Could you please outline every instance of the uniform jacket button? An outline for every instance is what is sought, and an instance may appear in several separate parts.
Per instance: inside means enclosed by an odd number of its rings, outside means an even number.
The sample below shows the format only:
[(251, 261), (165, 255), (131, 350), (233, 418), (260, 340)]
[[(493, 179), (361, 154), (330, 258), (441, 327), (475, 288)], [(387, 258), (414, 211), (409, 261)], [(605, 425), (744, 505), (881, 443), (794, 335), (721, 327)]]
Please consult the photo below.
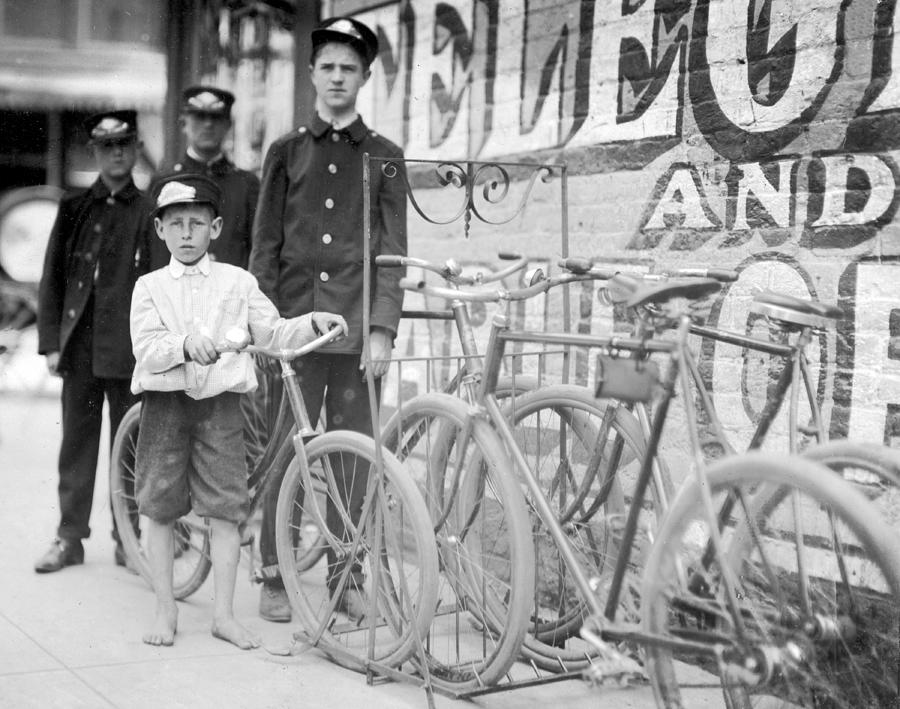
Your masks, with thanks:
[(320, 280), (324, 282), (326, 282), (329, 280), (329, 276), (326, 272), (322, 272), (320, 275)]
[(332, 174), (336, 174), (337, 170), (337, 166), (333, 163), (332, 163), (328, 165), (328, 171)]
[(333, 142), (338, 142), (340, 138), (340, 136), (336, 133), (332, 133), (331, 138)]
[(328, 197), (325, 201), (325, 207), (328, 209), (332, 209), (334, 205), (334, 203), (333, 199), (329, 198)]
[(76, 314), (74, 309), (70, 309), (67, 314), (70, 319), (74, 319), (75, 315)]
[(331, 243), (332, 241), (332, 236), (327, 233), (322, 236), (322, 240), (326, 245)]

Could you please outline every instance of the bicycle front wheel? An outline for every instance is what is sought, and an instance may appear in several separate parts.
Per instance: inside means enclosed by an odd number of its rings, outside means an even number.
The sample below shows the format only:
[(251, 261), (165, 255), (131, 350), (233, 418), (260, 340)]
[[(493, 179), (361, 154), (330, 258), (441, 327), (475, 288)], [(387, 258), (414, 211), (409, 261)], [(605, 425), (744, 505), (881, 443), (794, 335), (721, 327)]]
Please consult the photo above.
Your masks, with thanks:
[[(140, 423), (141, 404), (137, 403), (127, 411), (120, 424), (115, 436), (112, 449), (110, 467), (110, 489), (111, 505), (120, 541), (131, 567), (137, 571), (149, 584), (151, 580), (149, 562), (142, 541), (145, 537), (143, 531), (148, 523), (147, 518), (139, 514), (135, 497), (135, 462)], [(194, 514), (190, 513), (176, 521), (174, 528), (175, 538), (173, 574), (173, 588), (176, 599), (184, 599), (199, 589), (208, 575), (211, 567), (208, 526), (205, 521)]]
[(394, 451), (424, 495), (431, 515), (432, 535), (437, 537), (441, 568), (438, 611), (426, 643), (427, 667), (433, 684), (461, 694), (500, 682), (513, 664), (526, 634), (535, 573), (533, 544), (524, 499), (501, 442), (486, 421), (470, 418), (467, 405), (455, 397), (439, 393), (419, 395), (404, 404), (386, 425), (383, 436), (384, 444)]
[(839, 474), (865, 496), (900, 537), (900, 451), (886, 446), (869, 442), (857, 442), (839, 439), (813, 445), (803, 452), (803, 457), (822, 463)]
[[(374, 440), (351, 431), (332, 431), (316, 437), (306, 445), (307, 466), (295, 459), (288, 468), (279, 492), (276, 516), (276, 543), (280, 572), (293, 608), (305, 629), (305, 638), (340, 665), (363, 672), (369, 660), (398, 667), (418, 648), (418, 640), (426, 637), (437, 601), (438, 554), (429, 516), (421, 496), (394, 456), (385, 450), (382, 455), (383, 474), (379, 483), (369, 480), (377, 472)], [(308, 530), (296, 529), (297, 519), (308, 525), (315, 519), (328, 553), (305, 571), (297, 562), (306, 552), (299, 541)]]
[(821, 707), (852, 709), (897, 706), (900, 663), (900, 609), (896, 600), (900, 591), (900, 555), (894, 536), (864, 497), (845, 481), (812, 461), (754, 453), (723, 460), (705, 473), (716, 504), (730, 494), (737, 502), (722, 529), (723, 547), (718, 554), (708, 554), (710, 525), (701, 504), (699, 483), (695, 480), (683, 488), (665, 521), (649, 558), (643, 586), (643, 626), (647, 634), (647, 666), (659, 707), (694, 706), (712, 689), (722, 688), (731, 707)]

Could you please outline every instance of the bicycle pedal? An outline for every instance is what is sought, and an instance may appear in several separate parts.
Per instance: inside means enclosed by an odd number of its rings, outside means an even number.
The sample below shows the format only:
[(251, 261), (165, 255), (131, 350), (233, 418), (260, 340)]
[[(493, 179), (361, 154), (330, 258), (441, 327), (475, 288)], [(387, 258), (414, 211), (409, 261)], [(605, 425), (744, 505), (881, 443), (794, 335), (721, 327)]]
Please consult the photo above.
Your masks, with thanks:
[(583, 671), (582, 677), (592, 685), (600, 687), (621, 688), (641, 686), (646, 684), (650, 680), (640, 664), (627, 656), (614, 659), (593, 661), (591, 665)]

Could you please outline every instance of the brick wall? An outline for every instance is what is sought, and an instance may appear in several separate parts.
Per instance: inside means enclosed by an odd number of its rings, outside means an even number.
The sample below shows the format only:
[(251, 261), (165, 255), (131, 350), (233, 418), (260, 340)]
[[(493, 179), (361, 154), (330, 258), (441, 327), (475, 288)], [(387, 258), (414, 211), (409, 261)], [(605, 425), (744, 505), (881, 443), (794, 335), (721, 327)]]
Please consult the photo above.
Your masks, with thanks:
[[(713, 265), (741, 270), (741, 279), (717, 300), (712, 323), (747, 330), (749, 300), (756, 291), (769, 288), (842, 305), (849, 319), (812, 348), (819, 389), (832, 435), (890, 442), (900, 424), (896, 411), (900, 397), (900, 301), (897, 297), (897, 228), (900, 83), (900, 47), (894, 48), (895, 3), (875, 0), (607, 0), (601, 2), (545, 0), (453, 1), (420, 0), (380, 6), (358, 16), (377, 29), (384, 49), (362, 97), (362, 112), (373, 126), (402, 145), (410, 158), (563, 161), (568, 167), (568, 248), (574, 254), (660, 267)], [(511, 244), (536, 260), (552, 264), (562, 251), (558, 204), (547, 198), (497, 230), (475, 229), (467, 241), (458, 229), (411, 225), (410, 254), (491, 264), (496, 243)], [(717, 406), (727, 426), (741, 437), (762, 405), (769, 363), (759, 357), (743, 359), (733, 346), (702, 350)], [(574, 309), (584, 329), (608, 328), (608, 313), (590, 296)], [(407, 352), (429, 353), (434, 338), (403, 340)], [(559, 308), (535, 306), (532, 313), (558, 323)], [(441, 202), (424, 194), (422, 204)]]

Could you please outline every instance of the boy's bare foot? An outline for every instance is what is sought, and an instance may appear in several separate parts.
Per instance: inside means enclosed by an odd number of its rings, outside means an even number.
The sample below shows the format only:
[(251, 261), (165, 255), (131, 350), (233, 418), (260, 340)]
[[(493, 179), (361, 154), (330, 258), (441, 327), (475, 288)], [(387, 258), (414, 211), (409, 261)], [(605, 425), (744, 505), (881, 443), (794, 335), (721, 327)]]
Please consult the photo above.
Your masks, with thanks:
[(260, 643), (259, 639), (245, 628), (233, 618), (218, 620), (213, 620), (212, 631), (213, 636), (231, 643), (242, 649), (251, 649), (259, 647)]
[(157, 646), (169, 646), (173, 645), (175, 635), (177, 626), (177, 608), (173, 604), (171, 607), (159, 605), (157, 608), (155, 617), (151, 629), (143, 635), (142, 639), (144, 643)]

